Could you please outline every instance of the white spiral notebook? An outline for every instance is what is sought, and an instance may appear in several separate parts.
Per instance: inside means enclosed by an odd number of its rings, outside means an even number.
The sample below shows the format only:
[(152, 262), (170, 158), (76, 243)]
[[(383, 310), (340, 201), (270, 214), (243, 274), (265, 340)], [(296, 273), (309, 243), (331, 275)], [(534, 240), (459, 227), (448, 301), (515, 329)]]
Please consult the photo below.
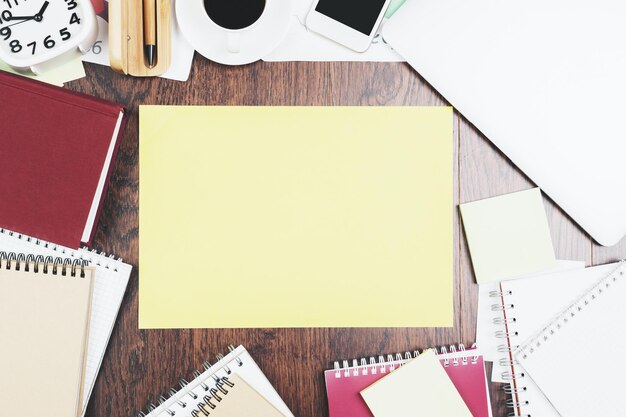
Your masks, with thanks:
[(81, 408), (80, 415), (84, 415), (99, 370), (124, 296), (131, 272), (132, 266), (110, 256), (85, 249), (75, 250), (2, 229), (0, 229), (0, 251), (41, 256), (55, 262), (61, 258), (67, 258), (83, 260), (96, 269), (94, 279), (91, 312), (89, 325), (88, 348)]
[(619, 264), (609, 264), (588, 268), (565, 271), (518, 280), (501, 282), (499, 291), (492, 292), (490, 296), (494, 301), (492, 306), (494, 329), (502, 342), (498, 347), (500, 355), (496, 363), (500, 366), (493, 369), (507, 369), (499, 377), (510, 384), (504, 388), (511, 397), (507, 404), (514, 416), (523, 416), (532, 415), (544, 417), (561, 417), (540, 390), (521, 364), (516, 360), (515, 355), (520, 345), (553, 319), (578, 297), (615, 269)]
[[(218, 363), (212, 364), (207, 362), (203, 363), (204, 370), (194, 372), (194, 379), (190, 382), (181, 378), (180, 390), (170, 389), (169, 398), (163, 396), (159, 397), (158, 405), (151, 404), (146, 412), (139, 412), (138, 417), (160, 417), (183, 416), (199, 417), (209, 415), (217, 417), (226, 416), (240, 417), (246, 415), (255, 415), (259, 417), (272, 417), (276, 416), (295, 417), (250, 355), (243, 346), (234, 347), (230, 345), (229, 352), (226, 356), (218, 355)], [(257, 403), (256, 413), (252, 414), (242, 409), (237, 399)], [(222, 405), (222, 399), (235, 392), (229, 400)], [(243, 387), (237, 388), (237, 380), (242, 380)]]
[[(626, 363), (623, 359), (626, 342), (626, 264), (621, 264), (579, 297), (539, 332), (521, 346), (515, 357), (562, 417), (586, 417), (591, 416), (614, 417), (623, 416), (623, 398), (624, 386), (622, 379), (626, 371)], [(606, 357), (614, 359), (607, 364)]]

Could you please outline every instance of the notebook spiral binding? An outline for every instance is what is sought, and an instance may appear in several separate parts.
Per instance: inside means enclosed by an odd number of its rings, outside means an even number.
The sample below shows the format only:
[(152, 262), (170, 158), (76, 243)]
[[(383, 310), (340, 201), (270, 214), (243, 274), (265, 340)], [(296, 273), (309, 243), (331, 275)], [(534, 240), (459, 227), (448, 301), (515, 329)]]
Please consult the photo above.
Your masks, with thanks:
[(87, 261), (80, 259), (71, 260), (68, 258), (64, 258), (38, 255), (26, 254), (0, 251), (0, 269), (21, 271), (19, 270), (29, 271), (32, 269), (35, 273), (38, 273), (77, 277), (85, 278), (84, 267), (88, 266)]
[[(510, 341), (519, 335), (514, 326), (518, 322), (514, 315), (515, 305), (511, 303), (505, 304), (504, 297), (513, 295), (512, 291), (490, 291), (489, 297), (500, 300), (491, 305), (491, 311), (498, 315), (493, 317), (493, 322), (494, 326), (498, 326), (500, 330), (495, 331), (495, 337), (505, 342), (497, 346), (497, 352), (507, 355), (498, 361), (501, 366), (513, 367), (517, 362), (510, 359), (510, 353), (519, 347)], [(522, 408), (529, 405), (528, 401), (523, 399), (523, 394), (527, 388), (521, 385), (522, 381), (525, 377), (525, 373), (514, 373), (511, 371), (502, 372), (502, 379), (510, 382), (502, 388), (506, 394), (512, 398), (505, 401), (506, 408), (510, 410), (507, 417), (531, 417), (526, 414), (521, 414)]]
[[(96, 265), (107, 269), (111, 269), (115, 272), (118, 272), (118, 265), (116, 264), (123, 262), (123, 258), (116, 258), (112, 255), (108, 255), (104, 252), (98, 252), (97, 250), (84, 247), (79, 250), (74, 250), (43, 240), (38, 239), (27, 235), (11, 231), (7, 229), (0, 228), (0, 233), (21, 240), (51, 249), (56, 252), (65, 257), (69, 257), (88, 262), (90, 264)], [(93, 255), (96, 255), (107, 258), (108, 262), (104, 264), (99, 261), (101, 260), (94, 260)]]
[[(391, 372), (408, 361), (417, 357), (421, 354), (418, 350), (411, 352), (400, 353), (378, 356), (378, 360), (374, 357), (357, 359), (353, 359), (351, 365), (348, 360), (338, 361), (334, 362), (335, 377), (338, 378), (364, 375)], [(468, 357), (456, 358), (445, 358), (443, 364), (445, 367), (452, 366), (465, 366), (469, 364), (476, 364), (480, 355), (474, 355), (470, 361)], [(458, 344), (458, 346), (452, 345), (447, 348), (444, 346), (438, 349), (433, 349), (437, 355), (444, 355), (450, 353), (463, 352), (467, 350), (463, 344)], [(474, 343), (471, 348), (476, 348)]]
[[(188, 388), (191, 383), (201, 377), (202, 373), (209, 370), (213, 365), (208, 361), (202, 363), (202, 369), (193, 372), (194, 380), (190, 382), (182, 377), (179, 381), (179, 389), (174, 388), (170, 388), (167, 393), (168, 397), (160, 394), (157, 406), (153, 403), (149, 404), (146, 410), (141, 412), (137, 413), (137, 417), (146, 417), (169, 399), (176, 396), (179, 396), (176, 402), (178, 406), (184, 409), (190, 408), (189, 415), (196, 417), (208, 416), (210, 411), (216, 408), (223, 398), (234, 385), (226, 376), (219, 377), (213, 373), (210, 377), (214, 380), (208, 383), (205, 381), (199, 381), (199, 386), (207, 393), (201, 397)], [(245, 362), (238, 356), (233, 359), (238, 367), (242, 367)], [(169, 408), (163, 410), (166, 415), (175, 416), (176, 412)], [(231, 375), (232, 371), (227, 363), (223, 368), (227, 375)], [(228, 345), (228, 351), (231, 352), (235, 350), (234, 345)], [(221, 354), (217, 354), (216, 357), (218, 361), (225, 357)]]

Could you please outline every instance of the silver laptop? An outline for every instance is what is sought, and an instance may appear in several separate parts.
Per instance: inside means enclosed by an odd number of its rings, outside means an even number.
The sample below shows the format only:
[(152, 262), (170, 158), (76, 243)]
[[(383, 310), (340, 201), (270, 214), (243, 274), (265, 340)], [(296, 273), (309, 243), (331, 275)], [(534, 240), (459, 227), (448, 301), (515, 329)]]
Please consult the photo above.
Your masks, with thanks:
[(626, 44), (626, 2), (614, 0), (408, 0), (384, 27), (383, 38), (453, 105), (479, 129), (601, 245), (615, 245), (626, 233)]

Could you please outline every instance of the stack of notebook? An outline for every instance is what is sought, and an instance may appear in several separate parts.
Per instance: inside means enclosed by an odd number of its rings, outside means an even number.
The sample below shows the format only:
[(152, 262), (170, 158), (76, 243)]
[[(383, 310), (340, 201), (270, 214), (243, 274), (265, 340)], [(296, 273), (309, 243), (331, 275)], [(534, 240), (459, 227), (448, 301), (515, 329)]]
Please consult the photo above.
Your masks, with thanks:
[(0, 229), (0, 334), (4, 335), (0, 350), (0, 389), (11, 400), (3, 408), (3, 413), (28, 417), (40, 415), (41, 411), (34, 407), (22, 407), (32, 400), (33, 379), (55, 382), (36, 385), (37, 398), (47, 405), (46, 414), (52, 417), (67, 417), (84, 415), (130, 276), (131, 266), (105, 255), (86, 250), (75, 250)]
[(293, 417), (293, 415), (247, 351), (242, 345), (236, 348), (230, 346), (230, 351), (226, 356), (218, 355), (218, 362), (212, 365), (205, 361), (203, 371), (194, 372), (195, 378), (190, 382), (183, 379), (179, 390), (170, 389), (169, 398), (161, 396), (158, 405), (150, 405), (147, 412), (141, 412), (138, 416), (149, 417), (194, 416), (235, 417), (251, 416), (260, 417)]
[[(626, 264), (618, 263), (567, 271), (531, 278), (501, 282), (499, 291), (492, 293), (494, 302), (493, 315), (494, 323), (502, 323), (504, 327), (500, 362), (509, 367), (503, 376), (511, 382), (505, 389), (512, 395), (509, 404), (516, 416), (536, 415), (545, 417), (601, 415), (607, 417), (622, 415), (620, 401), (622, 389), (619, 380), (626, 370), (626, 366), (620, 359), (626, 339), (623, 320), (626, 315)], [(610, 367), (605, 363), (610, 357)]]
[(347, 361), (343, 361), (343, 366), (337, 361), (333, 369), (325, 371), (325, 377), (330, 417), (388, 417), (426, 415), (440, 415), (466, 417), (491, 417), (491, 410), (483, 359), (478, 350), (474, 348), (467, 350), (461, 345), (457, 349), (454, 345), (448, 349), (428, 350), (421, 354), (417, 351), (401, 355), (357, 360), (353, 360), (352, 365)]

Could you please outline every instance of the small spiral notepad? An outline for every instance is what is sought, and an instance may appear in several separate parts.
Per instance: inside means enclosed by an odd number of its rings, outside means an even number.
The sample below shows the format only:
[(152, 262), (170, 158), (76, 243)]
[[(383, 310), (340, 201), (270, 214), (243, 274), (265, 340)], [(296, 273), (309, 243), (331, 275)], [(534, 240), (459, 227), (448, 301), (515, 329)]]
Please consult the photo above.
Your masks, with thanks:
[[(538, 333), (523, 344), (515, 356), (525, 370), (539, 387), (561, 416), (572, 417), (584, 417), (593, 416), (614, 417), (623, 416), (623, 376), (626, 372), (626, 363), (623, 359), (626, 342), (626, 327), (624, 321), (626, 313), (626, 264), (622, 263), (569, 306)], [(605, 358), (612, 358), (609, 364)]]
[(235, 348), (231, 345), (230, 351), (226, 356), (218, 355), (218, 362), (214, 364), (204, 362), (202, 371), (195, 371), (193, 381), (181, 380), (179, 389), (170, 389), (169, 398), (163, 396), (159, 397), (158, 405), (151, 404), (145, 412), (139, 412), (138, 417), (160, 417), (183, 416), (200, 417), (204, 416), (223, 417), (255, 416), (262, 417), (294, 417), (291, 412), (245, 348), (241, 346)]
[[(335, 362), (334, 369), (325, 371), (325, 378), (330, 417), (373, 417), (362, 397), (360, 392), (378, 381), (413, 359), (420, 356), (419, 350), (402, 354), (391, 355), (357, 359), (351, 361)], [(491, 417), (491, 410), (483, 358), (479, 351), (474, 348), (466, 350), (464, 346), (460, 344), (434, 350), (443, 368), (472, 413), (474, 417)]]
[(18, 254), (30, 254), (58, 261), (66, 258), (72, 261), (77, 260), (95, 268), (92, 303), (89, 324), (88, 350), (80, 415), (84, 415), (100, 367), (122, 302), (131, 273), (132, 267), (118, 259), (86, 249), (74, 250), (0, 228), (0, 251), (11, 252)]
[(538, 415), (544, 417), (559, 417), (559, 414), (515, 356), (520, 346), (574, 301), (578, 297), (617, 268), (618, 263), (558, 272), (540, 276), (510, 281), (503, 281), (498, 291), (492, 291), (489, 295), (493, 302), (491, 309), (495, 335), (501, 342), (497, 349), (499, 354), (494, 365), (494, 372), (500, 372), (499, 378), (509, 384), (504, 389), (510, 397), (506, 404), (514, 416)]
[[(82, 261), (65, 258), (56, 259), (39, 256), (0, 252), (0, 391), (4, 400), (0, 410), (0, 416), (35, 417), (45, 415), (51, 417), (75, 417), (80, 415), (80, 398), (85, 393), (83, 389), (85, 358), (95, 268), (84, 267)], [(40, 410), (39, 404), (46, 408)]]

